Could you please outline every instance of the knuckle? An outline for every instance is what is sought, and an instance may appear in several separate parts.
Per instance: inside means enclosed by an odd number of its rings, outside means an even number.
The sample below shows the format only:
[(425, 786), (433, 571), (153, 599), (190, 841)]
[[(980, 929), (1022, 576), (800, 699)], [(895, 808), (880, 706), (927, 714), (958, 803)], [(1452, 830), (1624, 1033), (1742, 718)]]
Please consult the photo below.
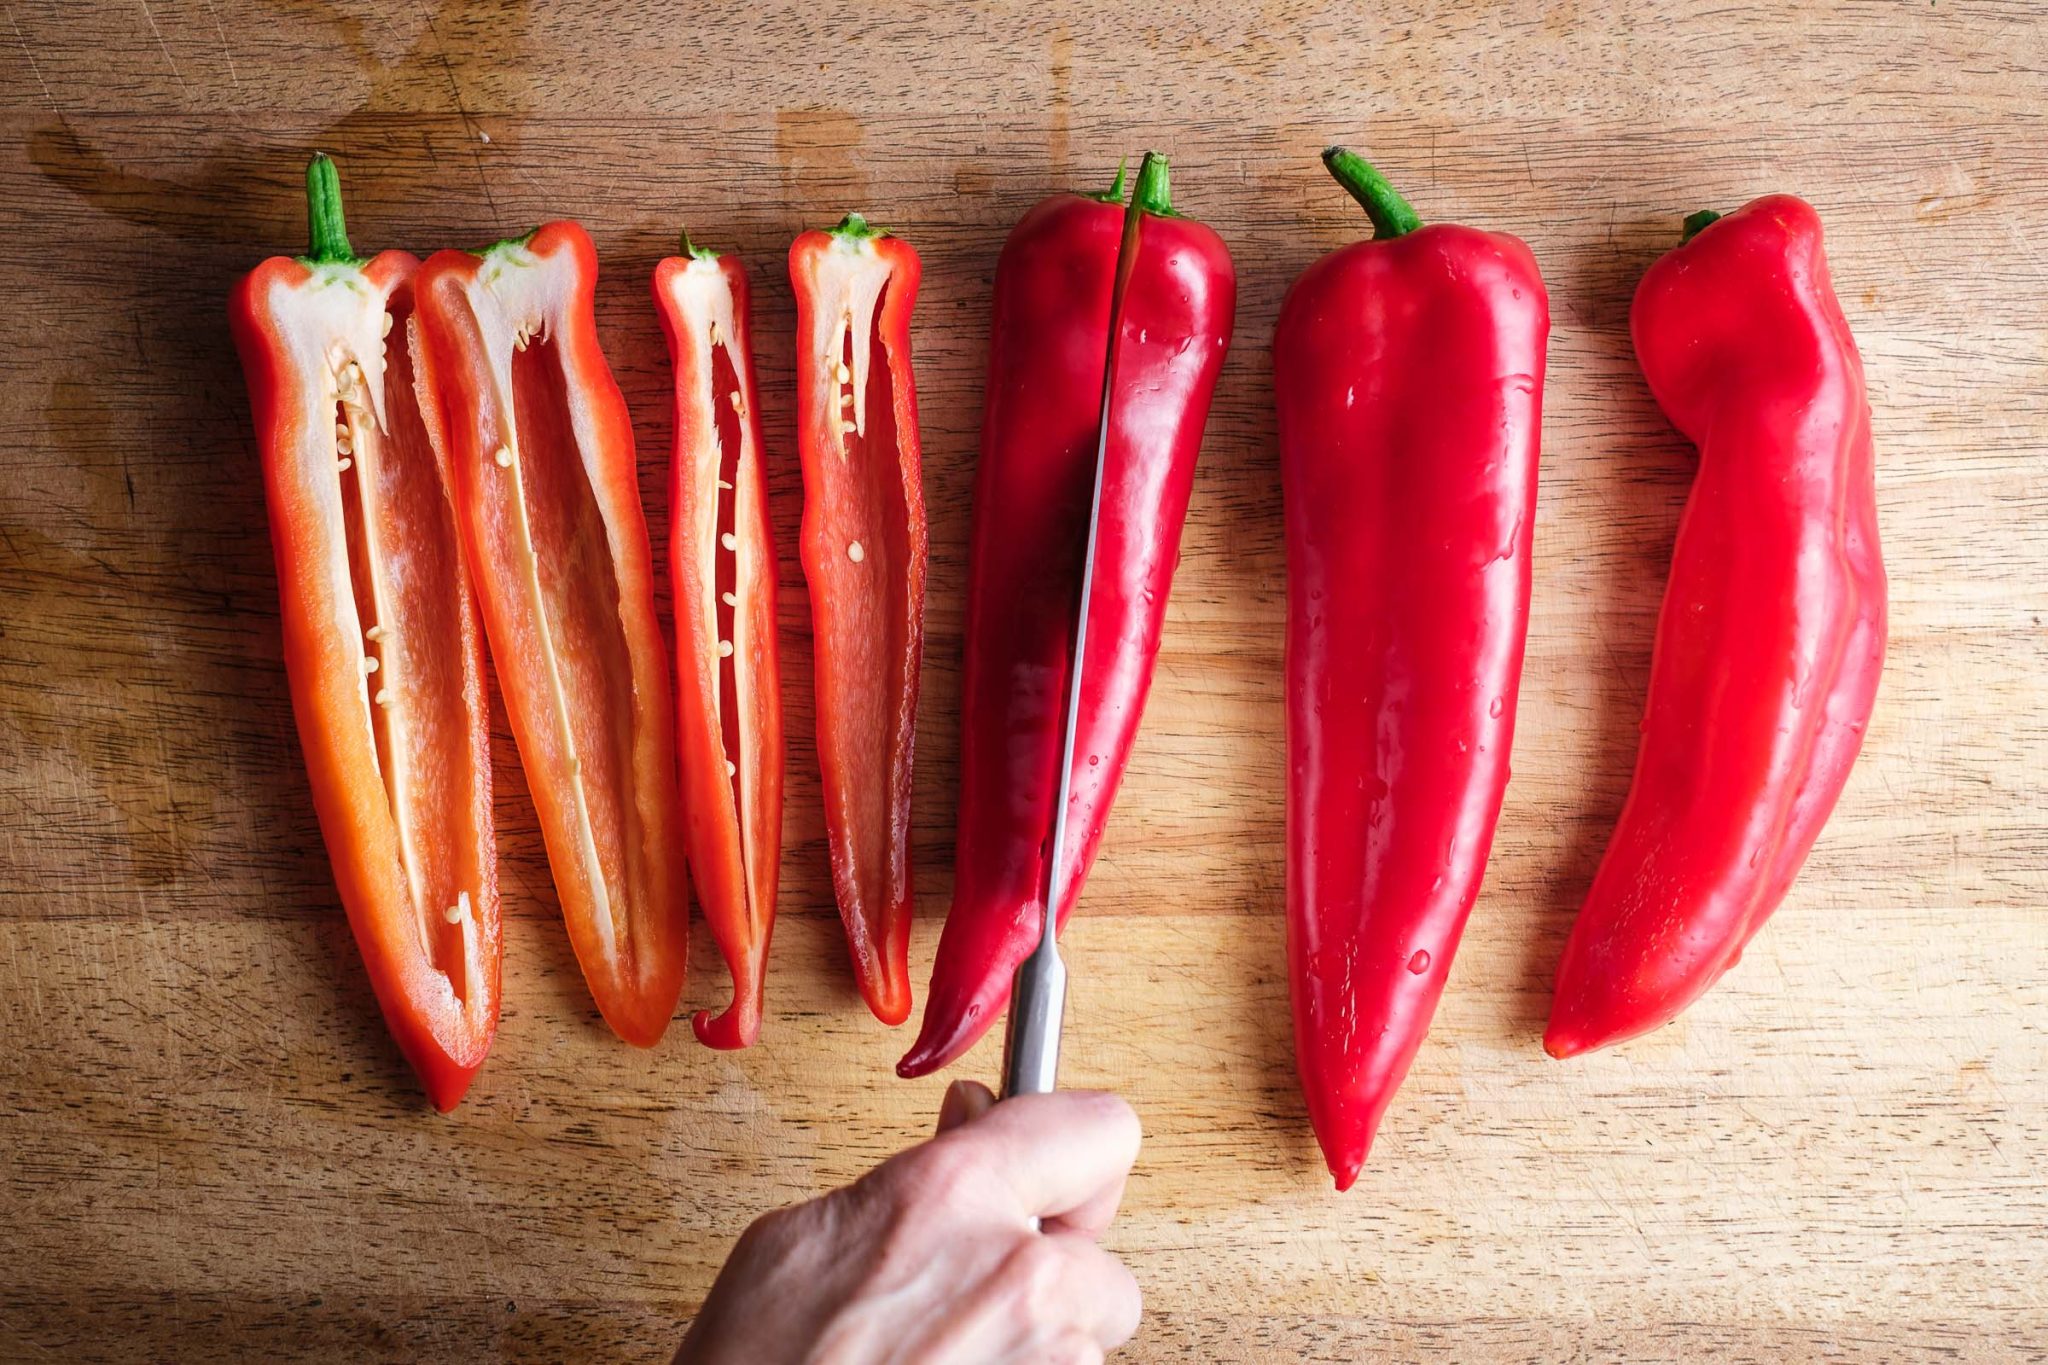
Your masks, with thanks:
[(1069, 1334), (1054, 1345), (1048, 1358), (1052, 1365), (1101, 1365), (1105, 1358), (1102, 1349), (1098, 1344), (1081, 1334)]
[(935, 1206), (927, 1202), (915, 1163), (892, 1169), (880, 1169), (845, 1190), (853, 1220), (868, 1231), (863, 1235), (872, 1273), (886, 1277), (904, 1266), (915, 1266), (931, 1259), (939, 1225)]
[(986, 1184), (987, 1174), (982, 1164), (964, 1144), (940, 1141), (928, 1144), (917, 1152), (915, 1160), (907, 1165), (903, 1174), (906, 1202), (914, 1207), (931, 1206), (946, 1208), (957, 1206)]
[(1005, 1294), (1033, 1321), (1051, 1321), (1060, 1312), (1064, 1296), (1060, 1290), (1067, 1266), (1066, 1258), (1052, 1242), (1042, 1236), (1029, 1235), (1020, 1239), (1005, 1259), (1000, 1272)]
[(935, 1251), (932, 1220), (922, 1216), (917, 1210), (898, 1204), (886, 1209), (877, 1223), (870, 1255), (870, 1272), (885, 1279), (902, 1270), (911, 1270), (930, 1261)]
[(773, 1210), (759, 1216), (743, 1230), (734, 1253), (775, 1256), (801, 1237), (802, 1205), (792, 1205)]
[(1142, 1127), (1138, 1116), (1129, 1103), (1120, 1096), (1109, 1092), (1089, 1092), (1086, 1096), (1088, 1117), (1135, 1151), (1142, 1137)]
[(1143, 1292), (1136, 1278), (1123, 1263), (1105, 1254), (1113, 1276), (1114, 1294), (1118, 1315), (1114, 1322), (1116, 1344), (1120, 1345), (1136, 1334), (1142, 1318), (1143, 1306)]

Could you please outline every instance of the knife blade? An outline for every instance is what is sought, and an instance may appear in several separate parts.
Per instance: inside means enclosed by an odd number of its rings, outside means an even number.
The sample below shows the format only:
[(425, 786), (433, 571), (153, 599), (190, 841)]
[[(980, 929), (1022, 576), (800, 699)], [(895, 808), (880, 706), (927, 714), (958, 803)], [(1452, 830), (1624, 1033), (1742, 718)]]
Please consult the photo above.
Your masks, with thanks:
[(1089, 616), (1115, 378), (1115, 363), (1126, 291), (1135, 262), (1143, 213), (1134, 194), (1125, 211), (1113, 281), (1089, 516), (1072, 651), (1066, 685), (1066, 700), (1046, 888), (1038, 944), (1014, 973), (1005, 1034), (1003, 1096), (1048, 1093), (1056, 1087), (1068, 973), (1057, 947), (1057, 907), (1062, 903), (1072, 871), (1068, 856), (1068, 808), (1078, 726)]

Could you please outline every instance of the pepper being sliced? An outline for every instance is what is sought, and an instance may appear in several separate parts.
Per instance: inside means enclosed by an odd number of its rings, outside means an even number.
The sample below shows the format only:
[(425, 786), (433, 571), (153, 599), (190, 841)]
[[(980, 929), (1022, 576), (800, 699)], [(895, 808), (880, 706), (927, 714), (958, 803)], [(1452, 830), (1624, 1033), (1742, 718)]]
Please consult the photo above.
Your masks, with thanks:
[[(1039, 203), (1012, 230), (997, 267), (981, 460), (976, 479), (968, 591), (954, 900), (940, 942), (919, 1039), (896, 1068), (905, 1078), (928, 1074), (964, 1053), (1003, 1011), (1016, 966), (1037, 942), (1042, 922), (1068, 675), (1109, 353), (1112, 296), (1124, 216), (1121, 174), (1107, 195), (1058, 194)], [(1148, 692), (1201, 437), (1234, 319), (1235, 268), (1215, 232), (1171, 210), (1166, 159), (1148, 152), (1133, 197), (1143, 216), (1119, 321), (1092, 595), (1068, 809), (1079, 861), (1057, 911), (1063, 927), (1092, 865)]]
[(744, 268), (736, 258), (693, 247), (685, 237), (683, 256), (664, 258), (655, 269), (652, 289), (672, 360), (675, 440), (671, 470), (670, 566), (677, 631), (678, 709), (687, 846), (697, 897), (734, 980), (734, 1002), (722, 1016), (699, 1011), (692, 1023), (699, 1040), (718, 1049), (749, 1046), (759, 1038), (767, 954), (774, 919), (780, 858), (784, 753), (776, 637), (775, 558), (770, 528), (750, 339), (750, 292)]
[(1676, 428), (1699, 447), (1699, 468), (1681, 520), (1657, 632), (1639, 754), (1627, 802), (1563, 955), (1545, 1049), (1563, 1058), (1624, 1040), (1667, 1023), (1714, 984), (1782, 900), (1843, 790), (1874, 704), (1886, 640), (1886, 585), (1878, 539), (1869, 410), (1860, 356), (1831, 286), (1818, 215), (1801, 199), (1776, 194), (1718, 220), (1710, 211), (1687, 220), (1685, 242), (1650, 266), (1634, 297), (1630, 332), (1652, 394)]
[(359, 260), (347, 241), (335, 164), (323, 154), (306, 172), (313, 245), (304, 258), (270, 258), (238, 283), (230, 302), (230, 321), (250, 389), (278, 574), (284, 658), (312, 796), (346, 913), (389, 1028), (437, 1109), (455, 1108), (487, 1057), (499, 1018), (501, 946), (482, 637), (444, 481), (418, 411), (404, 338), (413, 309), (417, 259), (398, 250)]
[(1528, 619), (1548, 307), (1545, 287), (1529, 248), (1517, 238), (1450, 224), (1425, 226), (1371, 165), (1338, 147), (1323, 160), (1374, 221), (1375, 237), (1323, 256), (1289, 290), (1276, 327), (1273, 362), (1287, 539), (1288, 937), (1297, 1061), (1311, 1122), (1339, 1190), (1354, 1184), (1382, 1117), (1426, 1034), (1485, 870), (1506, 784)]
[(601, 1014), (620, 1038), (643, 1047), (660, 1040), (681, 993), (687, 948), (687, 904), (681, 860), (682, 835), (667, 668), (654, 605), (651, 558), (627, 409), (598, 344), (593, 307), (597, 262), (589, 237), (574, 223), (556, 222), (477, 252), (441, 251), (418, 272), (415, 353), (427, 430), (449, 471), (467, 561), (477, 584), (491, 653), (535, 806), (571, 942)]
[(907, 243), (850, 214), (832, 230), (805, 232), (791, 246), (789, 266), (797, 307), (798, 433), (805, 494), (800, 548), (813, 617), (817, 737), (833, 883), (860, 990), (875, 1017), (892, 1026), (906, 1019), (911, 1003), (907, 959), (913, 905), (910, 854), (910, 816), (918, 673), (922, 654), (927, 532), (909, 327), (921, 273), (919, 256)]

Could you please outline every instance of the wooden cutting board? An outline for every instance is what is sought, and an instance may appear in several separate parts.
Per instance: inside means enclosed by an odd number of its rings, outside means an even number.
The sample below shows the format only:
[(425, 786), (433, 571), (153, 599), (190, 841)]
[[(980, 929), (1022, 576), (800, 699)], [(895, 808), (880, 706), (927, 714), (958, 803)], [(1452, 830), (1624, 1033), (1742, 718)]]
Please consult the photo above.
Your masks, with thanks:
[[(2048, 1359), (2048, 630), (2048, 267), (2048, 17), (2025, 4), (1199, 6), (755, 4), (721, 7), (7, 0), (0, 38), (0, 266), (13, 316), (0, 381), (0, 1347), (5, 1359), (665, 1358), (735, 1235), (756, 1213), (843, 1182), (929, 1128), (944, 1080), (898, 1083), (889, 1067), (909, 1038), (874, 1024), (852, 993), (827, 879), (812, 734), (807, 604), (796, 562), (788, 240), (857, 206), (913, 241), (927, 264), (915, 335), (932, 530), (930, 633), (918, 770), (919, 989), (948, 900), (963, 576), (992, 270), (1007, 227), (1049, 190), (1096, 186), (1148, 144), (1172, 152), (1178, 205), (1221, 231), (1241, 271), (1240, 323), (1210, 425), (1149, 713), (1070, 947), (1069, 1081), (1128, 1094), (1148, 1137), (1112, 1242), (1148, 1296), (1133, 1361)], [(646, 281), (683, 226), (752, 266), (778, 533), (791, 746), (786, 864), (763, 1044), (714, 1056), (678, 1026), (654, 1053), (626, 1049), (601, 1028), (567, 949), (516, 759), (499, 726), (499, 815), (508, 919), (505, 1020), (489, 1068), (453, 1118), (429, 1111), (383, 1031), (332, 889), (291, 730), (257, 463), (222, 310), (236, 274), (305, 240), (298, 177), (311, 148), (339, 155), (359, 246), (475, 244), (559, 215), (586, 223), (604, 258), (600, 326), (639, 425), (649, 511), (662, 526), (667, 372)], [(1368, 150), (1426, 216), (1521, 233), (1550, 278), (1553, 315), (1533, 620), (1514, 773), (1489, 875), (1441, 1012), (1356, 1191), (1331, 1193), (1292, 1076), (1282, 948), (1282, 554), (1267, 344), (1284, 287), (1312, 258), (1366, 231), (1315, 158), (1335, 138)], [(1657, 413), (1633, 365), (1625, 324), (1632, 285), (1690, 210), (1797, 190), (1822, 210), (1838, 287), (1869, 369), (1894, 626), (1887, 672), (1861, 766), (1789, 901), (1737, 971), (1671, 1029), (1570, 1065), (1538, 1050), (1553, 964), (1627, 785), (1658, 600), (1693, 457)], [(722, 1000), (721, 973), (700, 929), (689, 1006)], [(993, 1040), (955, 1070), (991, 1076)]]

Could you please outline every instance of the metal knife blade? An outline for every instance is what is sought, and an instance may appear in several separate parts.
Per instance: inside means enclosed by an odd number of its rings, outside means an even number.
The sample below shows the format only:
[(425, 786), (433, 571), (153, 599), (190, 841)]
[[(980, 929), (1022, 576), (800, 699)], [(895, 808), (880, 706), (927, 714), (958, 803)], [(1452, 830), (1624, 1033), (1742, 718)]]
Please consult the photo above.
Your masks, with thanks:
[(1056, 1085), (1068, 973), (1056, 947), (1057, 909), (1065, 896), (1068, 876), (1068, 810), (1078, 722), (1115, 375), (1116, 350), (1122, 324), (1124, 296), (1135, 261), (1142, 215), (1135, 192), (1125, 212), (1113, 284), (1090, 508), (1072, 652), (1066, 687), (1066, 700), (1045, 902), (1037, 947), (1019, 966), (1013, 979), (1005, 1037), (1003, 1096), (1052, 1092)]

